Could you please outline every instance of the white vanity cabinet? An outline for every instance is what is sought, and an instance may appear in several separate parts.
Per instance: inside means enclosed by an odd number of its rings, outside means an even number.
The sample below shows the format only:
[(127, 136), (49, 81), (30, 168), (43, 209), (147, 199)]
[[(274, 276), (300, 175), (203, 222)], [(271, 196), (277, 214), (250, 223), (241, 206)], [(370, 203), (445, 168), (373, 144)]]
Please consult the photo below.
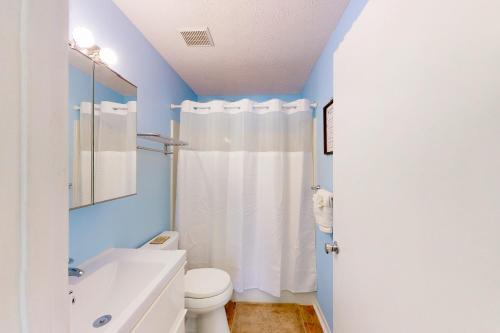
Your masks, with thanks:
[(184, 265), (176, 274), (164, 289), (132, 331), (135, 333), (185, 333), (185, 319), (186, 311), (184, 306), (185, 302), (184, 297)]

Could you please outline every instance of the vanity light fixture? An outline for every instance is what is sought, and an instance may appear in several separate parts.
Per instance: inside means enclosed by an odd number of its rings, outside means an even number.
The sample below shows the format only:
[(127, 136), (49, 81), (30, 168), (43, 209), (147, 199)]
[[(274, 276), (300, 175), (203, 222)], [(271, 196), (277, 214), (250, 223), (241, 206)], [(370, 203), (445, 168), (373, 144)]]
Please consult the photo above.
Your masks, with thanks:
[(101, 63), (108, 65), (112, 65), (116, 64), (118, 58), (116, 54), (112, 49), (108, 48), (101, 48), (97, 45), (95, 43), (94, 37), (91, 31), (84, 27), (80, 26), (75, 28), (72, 32), (72, 39), (69, 43), (70, 47), (79, 51), (86, 55), (90, 58), (96, 62)]
[(108, 48), (101, 48), (99, 52), (99, 57), (101, 61), (109, 65), (113, 65), (116, 64), (117, 60), (117, 56), (115, 52), (112, 49)]
[(95, 42), (94, 37), (92, 33), (89, 29), (79, 26), (81, 27), (77, 27), (72, 31), (72, 35), (74, 42), (74, 43), (78, 48), (83, 49), (88, 49), (94, 46)]

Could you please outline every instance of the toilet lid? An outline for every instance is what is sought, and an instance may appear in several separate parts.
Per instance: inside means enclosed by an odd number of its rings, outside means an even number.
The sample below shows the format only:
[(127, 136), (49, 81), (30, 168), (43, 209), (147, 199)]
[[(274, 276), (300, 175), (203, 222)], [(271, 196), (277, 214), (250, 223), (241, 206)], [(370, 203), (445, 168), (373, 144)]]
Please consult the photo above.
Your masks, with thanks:
[(213, 268), (201, 268), (197, 269), (193, 269), (186, 272), (185, 279), (185, 297), (194, 298), (206, 298), (218, 295), (222, 293), (230, 286), (231, 282), (229, 274), (225, 271)]

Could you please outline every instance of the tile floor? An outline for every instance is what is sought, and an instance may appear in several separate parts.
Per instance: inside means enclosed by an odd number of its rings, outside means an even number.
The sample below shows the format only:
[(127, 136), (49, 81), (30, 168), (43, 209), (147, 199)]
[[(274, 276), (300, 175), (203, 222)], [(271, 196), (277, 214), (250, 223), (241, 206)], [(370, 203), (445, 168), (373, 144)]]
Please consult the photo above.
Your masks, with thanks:
[(314, 310), (313, 306), (309, 305), (288, 304), (231, 302), (226, 305), (226, 312), (231, 333), (324, 333)]

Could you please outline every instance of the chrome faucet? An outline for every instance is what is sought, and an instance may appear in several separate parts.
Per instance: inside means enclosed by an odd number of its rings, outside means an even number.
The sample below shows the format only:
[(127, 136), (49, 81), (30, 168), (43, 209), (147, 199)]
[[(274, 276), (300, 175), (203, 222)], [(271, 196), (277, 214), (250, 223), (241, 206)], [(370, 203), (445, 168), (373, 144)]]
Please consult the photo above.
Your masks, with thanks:
[[(68, 276), (81, 277), (85, 272), (82, 270), (78, 268), (69, 267), (68, 270)], [(72, 258), (69, 258), (68, 264), (74, 263)]]

